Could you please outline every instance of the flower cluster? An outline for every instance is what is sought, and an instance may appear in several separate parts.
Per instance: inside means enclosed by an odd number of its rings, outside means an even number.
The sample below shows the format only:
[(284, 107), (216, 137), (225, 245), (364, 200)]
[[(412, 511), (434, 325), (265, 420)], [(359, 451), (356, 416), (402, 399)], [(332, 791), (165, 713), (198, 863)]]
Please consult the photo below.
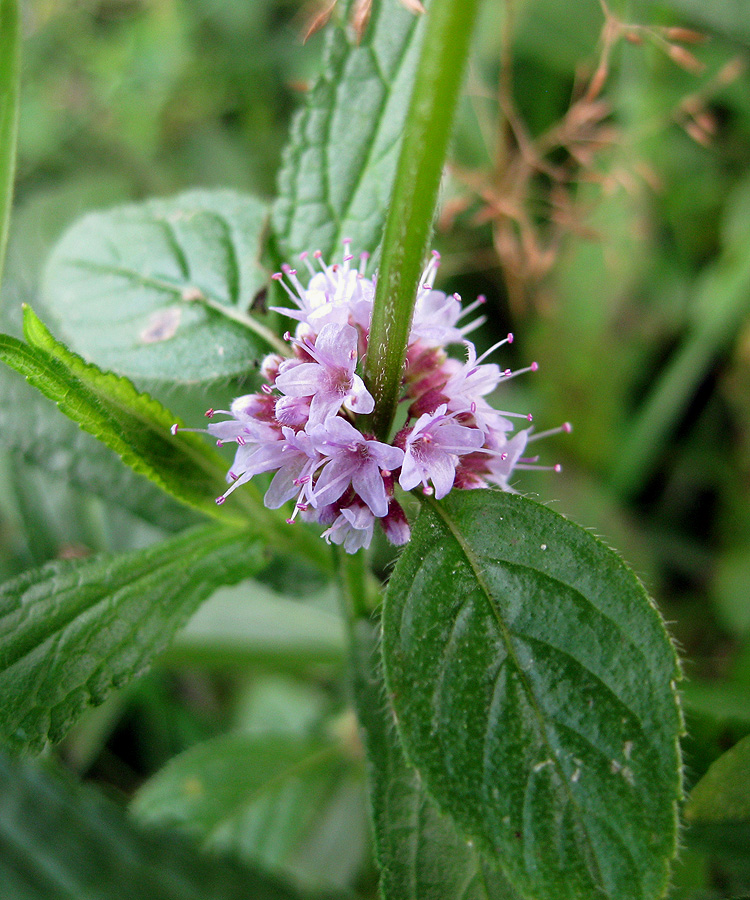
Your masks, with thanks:
[[(466, 316), (484, 302), (483, 297), (463, 310), (459, 298), (433, 289), (440, 256), (434, 253), (422, 277), (413, 317), (402, 384), (402, 401), (408, 405), (406, 422), (390, 444), (376, 440), (362, 425), (362, 418), (373, 411), (374, 400), (357, 371), (367, 350), (375, 284), (365, 276), (366, 253), (356, 267), (346, 241), (343, 264), (325, 265), (319, 252), (301, 258), (310, 276), (306, 286), (288, 265), (275, 276), (296, 306), (274, 309), (298, 322), (295, 335), (285, 334), (293, 353), (287, 358), (274, 354), (265, 359), (260, 370), (266, 382), (260, 392), (235, 399), (230, 410), (207, 410), (210, 420), (218, 413), (230, 417), (201, 429), (214, 437), (218, 445), (235, 442), (238, 451), (227, 477), (230, 488), (216, 500), (220, 505), (237, 488), (259, 473), (275, 472), (264, 498), (265, 506), (276, 509), (293, 500), (292, 523), (299, 512), (325, 525), (324, 537), (352, 553), (370, 544), (376, 519), (391, 542), (400, 546), (409, 539), (409, 523), (393, 492), (396, 482), (406, 492), (418, 487), (440, 500), (454, 487), (466, 489), (496, 485), (510, 491), (508, 480), (515, 469), (537, 467), (536, 459), (523, 456), (529, 443), (552, 433), (571, 430), (568, 424), (540, 434), (527, 427), (514, 432), (513, 418), (531, 419), (530, 415), (496, 411), (485, 398), (503, 382), (537, 368), (536, 363), (514, 372), (483, 360), (514, 337), (510, 334), (480, 357), (466, 335), (483, 321), (483, 316), (463, 325)], [(447, 345), (465, 345), (465, 363), (447, 355)]]

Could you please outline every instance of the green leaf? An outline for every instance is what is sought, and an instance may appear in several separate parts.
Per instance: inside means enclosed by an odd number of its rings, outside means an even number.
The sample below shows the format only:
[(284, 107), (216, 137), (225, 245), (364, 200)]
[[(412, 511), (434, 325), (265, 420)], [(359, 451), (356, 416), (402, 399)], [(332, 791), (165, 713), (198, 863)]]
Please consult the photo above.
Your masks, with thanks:
[(658, 613), (635, 576), (616, 555), (588, 533), (548, 509), (519, 496), (480, 490), (454, 493), (440, 503), (426, 503), (390, 582), (385, 601), (383, 646), (386, 680), (407, 757), (416, 767), (429, 793), (486, 855), (500, 862), (516, 890), (536, 900), (577, 900), (607, 897), (649, 900), (663, 894), (676, 841), (676, 806), (681, 790), (678, 742), (681, 720), (673, 683), (680, 676), (676, 658)]
[(684, 811), (688, 822), (698, 824), (716, 824), (720, 823), (750, 821), (750, 737), (746, 737), (718, 758), (710, 767), (705, 775), (694, 787)]
[(122, 464), (114, 452), (78, 427), (75, 422), (60, 415), (44, 397), (3, 366), (0, 370), (0, 440), (4, 446), (20, 453), (24, 460), (37, 466), (76, 488), (99, 497), (131, 512), (145, 521), (171, 531), (176, 531), (197, 522), (198, 516), (191, 510), (177, 502), (149, 481)]
[[(132, 810), (142, 821), (163, 825), (175, 825), (207, 841), (210, 847), (229, 848), (265, 867), (292, 874), (312, 887), (343, 887), (361, 862), (367, 831), (361, 765), (355, 757), (348, 755), (340, 740), (311, 738), (292, 734), (239, 734), (224, 735), (199, 745), (175, 758), (137, 793)], [(356, 837), (353, 863), (349, 861), (352, 837)]]
[(257, 871), (244, 866), (231, 859), (202, 856), (192, 844), (177, 835), (138, 828), (114, 803), (54, 772), (0, 755), (0, 883), (5, 897), (23, 900), (172, 900), (301, 900), (298, 892)]
[(467, 840), (459, 834), (450, 818), (439, 811), (427, 795), (419, 775), (405, 760), (387, 698), (379, 660), (379, 636), (377, 626), (360, 619), (355, 631), (355, 696), (359, 719), (364, 731), (377, 859), (381, 872), (380, 890), (383, 900), (511, 900), (517, 896), (497, 871), (492, 871)]
[(87, 215), (65, 232), (49, 259), (42, 285), (43, 301), (60, 325), (64, 338), (84, 357), (132, 378), (185, 383), (205, 381), (247, 373), (254, 361), (280, 343), (272, 333), (246, 313), (268, 279), (259, 261), (267, 212), (265, 205), (254, 198), (227, 191), (192, 191), (167, 200), (154, 200)]
[(343, 25), (330, 29), (323, 72), (294, 121), (279, 177), (279, 196), (273, 208), (272, 222), (280, 256), (292, 262), (300, 252), (320, 249), (328, 262), (340, 253), (343, 240), (350, 237), (356, 250), (374, 252), (380, 243), (383, 223), (389, 200), (423, 26), (420, 17), (405, 10), (398, 0), (374, 0), (370, 22), (358, 46), (348, 37)]
[(18, 4), (17, 0), (0, 0), (0, 279), (2, 277), (13, 193), (18, 123), (18, 110), (20, 67), (20, 28)]
[[(86, 363), (53, 338), (38, 318), (28, 307), (23, 318), (28, 346), (8, 335), (0, 335), (0, 358), (23, 375), (38, 390), (57, 403), (58, 407), (85, 430), (119, 454), (125, 463), (179, 500), (207, 514), (226, 520), (226, 514), (215, 505), (215, 498), (224, 482), (225, 464), (221, 457), (195, 434), (172, 435), (170, 429), (175, 420), (171, 413), (146, 394), (138, 393), (131, 382)], [(242, 499), (249, 503), (249, 495), (243, 490)]]
[(220, 585), (236, 582), (258, 571), (264, 562), (261, 546), (244, 532), (212, 525), (191, 529), (156, 546), (123, 555), (53, 562), (0, 585), (0, 705), (3, 709), (0, 734), (15, 749), (39, 750), (46, 741), (58, 741), (87, 706), (100, 704), (112, 690), (141, 673), (204, 599)]
[(197, 664), (214, 667), (268, 668), (297, 672), (343, 669), (346, 654), (341, 618), (315, 605), (313, 597), (302, 603), (278, 596), (257, 582), (249, 582), (241, 586), (222, 589), (207, 601), (180, 632), (162, 658), (162, 662), (172, 665)]

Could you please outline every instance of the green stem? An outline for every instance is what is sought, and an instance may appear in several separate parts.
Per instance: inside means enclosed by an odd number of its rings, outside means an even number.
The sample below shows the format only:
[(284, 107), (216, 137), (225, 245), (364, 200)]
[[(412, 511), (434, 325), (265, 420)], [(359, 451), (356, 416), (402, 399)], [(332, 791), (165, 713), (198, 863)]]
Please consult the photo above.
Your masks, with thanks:
[(20, 68), (20, 35), (18, 5), (17, 0), (0, 0), (0, 279), (3, 270), (13, 192), (18, 121), (19, 80)]
[(428, 9), (426, 28), (409, 109), (386, 225), (364, 374), (366, 383), (375, 400), (372, 426), (377, 436), (384, 440), (388, 438), (398, 401), (405, 354), (419, 279), (428, 245), (441, 175), (477, 12), (480, 0), (433, 0)]
[(377, 580), (368, 567), (366, 554), (361, 550), (354, 554), (349, 554), (340, 548), (338, 554), (340, 588), (343, 604), (343, 610), (347, 626), (350, 630), (355, 622), (360, 619), (369, 619), (380, 602), (380, 586)]

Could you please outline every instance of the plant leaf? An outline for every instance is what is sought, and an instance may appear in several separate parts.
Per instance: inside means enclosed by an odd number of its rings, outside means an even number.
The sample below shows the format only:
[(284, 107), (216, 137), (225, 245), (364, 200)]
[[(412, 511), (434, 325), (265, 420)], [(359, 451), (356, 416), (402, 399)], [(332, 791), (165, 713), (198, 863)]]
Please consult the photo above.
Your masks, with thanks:
[[(124, 462), (179, 500), (207, 514), (226, 520), (225, 512), (216, 508), (215, 497), (224, 481), (225, 465), (221, 457), (196, 435), (189, 434), (171, 435), (170, 428), (175, 418), (153, 398), (137, 392), (131, 382), (86, 363), (51, 336), (45, 327), (30, 309), (25, 308), (24, 325), (29, 346), (8, 335), (0, 335), (0, 358), (23, 375), (33, 386), (55, 402), (62, 411), (95, 437), (119, 454)], [(247, 492), (243, 492), (243, 502), (250, 502)]]
[(20, 29), (18, 0), (0, 0), (0, 281), (2, 277), (13, 193), (18, 123), (19, 80), (20, 76)]
[(154, 547), (117, 556), (108, 555), (79, 560), (56, 561), (26, 573), (0, 586), (0, 705), (3, 709), (0, 734), (15, 749), (39, 750), (46, 741), (58, 741), (87, 706), (100, 704), (111, 690), (140, 674), (193, 612), (220, 585), (236, 582), (260, 569), (264, 561), (261, 545), (246, 533), (210, 524), (189, 530)]
[(279, 177), (279, 196), (272, 210), (272, 224), (280, 255), (291, 262), (301, 251), (321, 250), (329, 262), (339, 253), (344, 239), (350, 237), (356, 250), (374, 252), (380, 243), (383, 223), (389, 200), (424, 20), (405, 10), (397, 0), (374, 0), (370, 21), (359, 45), (352, 44), (343, 27), (332, 28), (329, 32), (323, 72), (294, 121)]
[(193, 845), (176, 835), (137, 828), (115, 804), (55, 772), (0, 755), (0, 883), (6, 897), (21, 900), (127, 900), (137, 897), (152, 900), (207, 900), (300, 900), (300, 894), (270, 877), (227, 858), (201, 856)]
[(87, 215), (68, 229), (53, 250), (44, 274), (42, 289), (43, 302), (57, 321), (67, 342), (87, 359), (132, 378), (185, 383), (205, 381), (247, 373), (255, 359), (269, 352), (275, 337), (246, 313), (268, 279), (259, 261), (267, 213), (266, 206), (258, 200), (229, 191), (192, 191), (167, 200), (153, 200)]
[(75, 422), (60, 415), (44, 397), (3, 366), (0, 370), (0, 439), (5, 447), (20, 453), (24, 460), (39, 467), (79, 489), (126, 509), (145, 521), (170, 531), (178, 531), (198, 521), (196, 513), (176, 501), (149, 481), (122, 464), (115, 454), (102, 443), (80, 429)]
[[(180, 827), (206, 841), (210, 847), (229, 849), (258, 864), (290, 874), (308, 883), (310, 887), (344, 887), (352, 863), (340, 857), (354, 855), (354, 872), (361, 861), (367, 833), (361, 763), (346, 753), (341, 741), (278, 733), (242, 733), (223, 735), (192, 748), (171, 761), (142, 787), (136, 796), (132, 810), (143, 822)], [(337, 847), (337, 860), (330, 859), (332, 845)]]
[(750, 737), (746, 737), (712, 763), (706, 774), (694, 787), (685, 808), (685, 816), (688, 822), (698, 824), (709, 824), (750, 821)]
[(512, 900), (517, 896), (497, 871), (491, 870), (467, 840), (458, 833), (450, 817), (440, 812), (427, 795), (419, 775), (405, 760), (387, 698), (380, 665), (378, 631), (374, 624), (359, 620), (355, 636), (355, 696), (359, 719), (365, 735), (371, 800), (377, 859), (381, 870), (380, 892), (383, 900)]
[(606, 897), (651, 900), (663, 893), (676, 840), (676, 806), (681, 786), (677, 739), (682, 725), (673, 682), (679, 675), (676, 657), (659, 616), (636, 577), (615, 554), (588, 533), (548, 509), (516, 495), (478, 490), (452, 493), (444, 502), (426, 504), (390, 582), (385, 602), (383, 647), (386, 679), (405, 750), (436, 802), (489, 858), (498, 859), (516, 890), (536, 900), (580, 900)]
[[(180, 632), (162, 658), (162, 662), (171, 665), (196, 665), (224, 668), (279, 669), (296, 673), (343, 670), (346, 655), (344, 636), (340, 617), (315, 605), (311, 597), (305, 603), (281, 597), (256, 581), (231, 588), (221, 589), (205, 603)], [(273, 560), (270, 569), (278, 564)]]

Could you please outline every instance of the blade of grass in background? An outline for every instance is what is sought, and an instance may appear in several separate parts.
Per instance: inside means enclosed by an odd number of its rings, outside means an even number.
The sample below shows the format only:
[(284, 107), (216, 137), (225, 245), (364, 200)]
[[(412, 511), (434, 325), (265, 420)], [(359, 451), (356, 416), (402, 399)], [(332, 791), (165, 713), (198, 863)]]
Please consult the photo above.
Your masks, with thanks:
[(2, 276), (13, 192), (18, 116), (20, 55), (19, 17), (17, 0), (0, 0), (0, 281)]
[(637, 411), (631, 429), (624, 439), (611, 478), (611, 485), (618, 496), (624, 498), (638, 494), (653, 473), (697, 389), (720, 357), (732, 344), (750, 313), (750, 254), (747, 249), (750, 232), (747, 222), (750, 209), (750, 181), (737, 188), (723, 223), (723, 251), (714, 265), (708, 270), (699, 286), (694, 303), (692, 326), (656, 382), (641, 408)]

